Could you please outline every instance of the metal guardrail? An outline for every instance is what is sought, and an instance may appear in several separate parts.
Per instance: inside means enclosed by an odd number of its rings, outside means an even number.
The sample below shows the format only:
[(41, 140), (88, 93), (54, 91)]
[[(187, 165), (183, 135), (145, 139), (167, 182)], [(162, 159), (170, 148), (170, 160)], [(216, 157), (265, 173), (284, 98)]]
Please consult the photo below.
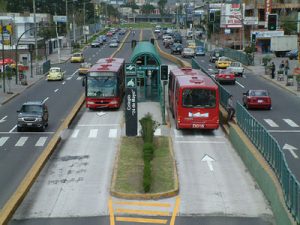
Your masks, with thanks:
[(248, 54), (244, 53), (246, 52), (239, 51), (229, 48), (224, 48), (224, 56), (228, 57), (232, 59), (240, 62), (245, 65), (253, 65), (253, 59), (252, 55)]
[[(258, 122), (238, 101), (236, 107), (236, 114), (237, 122), (241, 129), (246, 133), (248, 137), (251, 141), (261, 153), (265, 159), (269, 164), (275, 173), (281, 185), (283, 191), (286, 204), (292, 215), (298, 224), (300, 223), (300, 184), (288, 166), (283, 152), (275, 138), (269, 133), (265, 127)], [(228, 98), (229, 98), (230, 94), (223, 86), (218, 84), (220, 97), (220, 102), (223, 107), (226, 107)], [(210, 73), (209, 75), (193, 58), (192, 63), (192, 68), (199, 69), (211, 77)]]

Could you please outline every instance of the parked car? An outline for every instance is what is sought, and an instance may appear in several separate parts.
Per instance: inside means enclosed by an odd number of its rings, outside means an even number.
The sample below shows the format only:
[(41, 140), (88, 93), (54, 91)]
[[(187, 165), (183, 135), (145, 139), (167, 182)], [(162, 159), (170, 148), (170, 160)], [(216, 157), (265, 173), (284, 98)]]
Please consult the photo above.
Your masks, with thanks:
[(119, 46), (118, 42), (114, 39), (115, 40), (111, 40), (109, 46), (110, 47), (118, 47)]
[(63, 80), (64, 78), (65, 71), (61, 71), (63, 70), (59, 67), (51, 67), (47, 76), (47, 80), (49, 81), (52, 80)]
[(195, 52), (194, 49), (190, 48), (184, 48), (181, 54), (183, 58), (184, 56), (184, 58), (187, 57), (194, 57), (195, 56)]
[(80, 67), (78, 71), (78, 74), (81, 75), (86, 75), (88, 72), (89, 68), (91, 68), (92, 64), (90, 63), (84, 62), (86, 63), (81, 63)]
[(174, 44), (170, 46), (171, 52), (171, 54), (175, 54), (176, 53), (181, 54), (183, 50), (183, 48), (182, 44), (178, 43), (174, 43)]
[(30, 101), (22, 104), (21, 109), (17, 111), (18, 115), (17, 116), (17, 131), (19, 132), (29, 128), (36, 128), (42, 131), (46, 131), (45, 130), (48, 125), (48, 119), (49, 117), (48, 108), (44, 102), (36, 101)]
[(271, 98), (267, 90), (248, 90), (247, 92), (243, 93), (243, 99), (242, 97), (243, 105), (248, 109), (266, 109), (270, 110), (272, 107), (272, 103)]
[(215, 73), (215, 80), (220, 83), (228, 83), (235, 84), (236, 80), (235, 74), (229, 69), (220, 69), (216, 75)]
[(243, 76), (244, 71), (244, 67), (243, 67), (242, 63), (238, 62), (231, 62), (230, 66), (226, 67), (229, 69), (231, 69), (236, 76)]
[(224, 69), (228, 67), (229, 65), (230, 67), (231, 61), (228, 57), (221, 56), (223, 57), (219, 57), (217, 61), (215, 63), (215, 67), (219, 69)]
[(198, 56), (205, 56), (205, 48), (201, 46), (197, 46), (195, 49), (195, 55)]
[(223, 49), (214, 49), (210, 54), (210, 56), (209, 61), (213, 63), (215, 63), (215, 61), (217, 61), (219, 57), (221, 57), (223, 54)]
[(72, 56), (70, 61), (72, 62), (70, 63), (80, 63), (84, 62), (84, 58), (83, 53), (74, 53)]
[(292, 50), (286, 53), (286, 57), (287, 57), (291, 60), (299, 58), (298, 57), (298, 49), (293, 49), (295, 50)]

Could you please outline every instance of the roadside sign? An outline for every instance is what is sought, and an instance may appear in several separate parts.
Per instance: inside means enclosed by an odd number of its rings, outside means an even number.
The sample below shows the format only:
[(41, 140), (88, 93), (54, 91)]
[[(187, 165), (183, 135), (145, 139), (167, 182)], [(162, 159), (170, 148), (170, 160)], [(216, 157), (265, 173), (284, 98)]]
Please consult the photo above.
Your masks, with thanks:
[(125, 75), (132, 75), (136, 76), (136, 70), (137, 72), (136, 65), (134, 64), (128, 63), (126, 64), (125, 65)]
[(125, 111), (126, 131), (126, 136), (136, 136), (138, 132), (137, 113), (137, 108), (138, 110), (137, 103), (137, 89), (135, 88), (126, 88), (125, 97)]
[(128, 76), (127, 78), (126, 76), (126, 87), (131, 88), (135, 88), (136, 86), (136, 77), (132, 77)]

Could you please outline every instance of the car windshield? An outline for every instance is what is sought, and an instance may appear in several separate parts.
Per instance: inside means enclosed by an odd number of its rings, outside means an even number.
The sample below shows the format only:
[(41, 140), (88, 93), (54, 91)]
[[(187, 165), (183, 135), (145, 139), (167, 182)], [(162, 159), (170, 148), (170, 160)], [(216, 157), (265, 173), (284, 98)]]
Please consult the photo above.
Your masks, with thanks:
[(54, 72), (60, 72), (60, 68), (52, 68), (51, 67), (50, 72), (56, 73)]
[(251, 91), (249, 91), (249, 95), (252, 96), (262, 96), (260, 97), (264, 96), (268, 96), (268, 95), (267, 91), (261, 90), (254, 90), (256, 91), (253, 90)]
[(112, 76), (88, 76), (87, 81), (87, 97), (112, 97), (117, 95), (117, 81), (116, 77)]
[(42, 113), (42, 106), (40, 105), (23, 105), (21, 111), (21, 112), (26, 113)]
[(183, 107), (190, 108), (212, 108), (216, 106), (216, 91), (212, 90), (200, 89), (195, 88), (193, 89), (189, 88), (183, 90), (182, 101), (182, 103)]
[(81, 57), (81, 54), (80, 53), (77, 53), (73, 54), (73, 57)]

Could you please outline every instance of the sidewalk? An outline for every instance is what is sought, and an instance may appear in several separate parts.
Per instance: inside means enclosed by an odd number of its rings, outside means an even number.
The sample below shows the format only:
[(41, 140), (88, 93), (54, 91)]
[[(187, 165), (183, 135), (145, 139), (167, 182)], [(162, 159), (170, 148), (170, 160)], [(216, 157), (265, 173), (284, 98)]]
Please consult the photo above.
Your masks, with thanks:
[[(26, 71), (27, 81), (27, 85), (21, 85), (19, 80), (17, 85), (16, 82), (15, 76), (10, 80), (5, 79), (5, 92), (4, 94), (3, 87), (3, 80), (1, 80), (0, 97), (0, 106), (4, 104), (13, 98), (18, 95), (27, 88), (28, 88), (34, 84), (41, 79), (45, 78), (45, 75), (40, 71), (37, 72), (36, 66), (34, 64), (33, 66), (32, 77), (31, 74), (30, 65), (28, 71)], [(69, 59), (71, 56), (71, 49), (69, 48), (62, 48), (61, 51), (60, 63), (62, 63)], [(51, 61), (51, 65), (59, 64), (59, 59), (58, 54), (57, 52), (47, 56), (47, 59)], [(44, 58), (43, 60), (38, 62), (38, 68), (41, 68), (43, 64), (46, 60)]]
[[(277, 72), (275, 75), (275, 79), (271, 79), (271, 75), (265, 74), (265, 68), (262, 64), (262, 58), (267, 54), (255, 53), (254, 60), (254, 66), (247, 66), (245, 67), (254, 73), (254, 74), (259, 75), (263, 78), (282, 88), (287, 91), (295, 95), (300, 97), (300, 91), (297, 91), (297, 84), (295, 78), (294, 79), (293, 85), (291, 85), (287, 86), (287, 78), (285, 75), (283, 80), (278, 80), (277, 77)], [(274, 62), (277, 71), (282, 60), (286, 60), (288, 58), (284, 57), (275, 57), (275, 56), (271, 54), (272, 58), (272, 62)], [(298, 60), (289, 60), (290, 69), (288, 74), (292, 74), (293, 69), (298, 65)]]

